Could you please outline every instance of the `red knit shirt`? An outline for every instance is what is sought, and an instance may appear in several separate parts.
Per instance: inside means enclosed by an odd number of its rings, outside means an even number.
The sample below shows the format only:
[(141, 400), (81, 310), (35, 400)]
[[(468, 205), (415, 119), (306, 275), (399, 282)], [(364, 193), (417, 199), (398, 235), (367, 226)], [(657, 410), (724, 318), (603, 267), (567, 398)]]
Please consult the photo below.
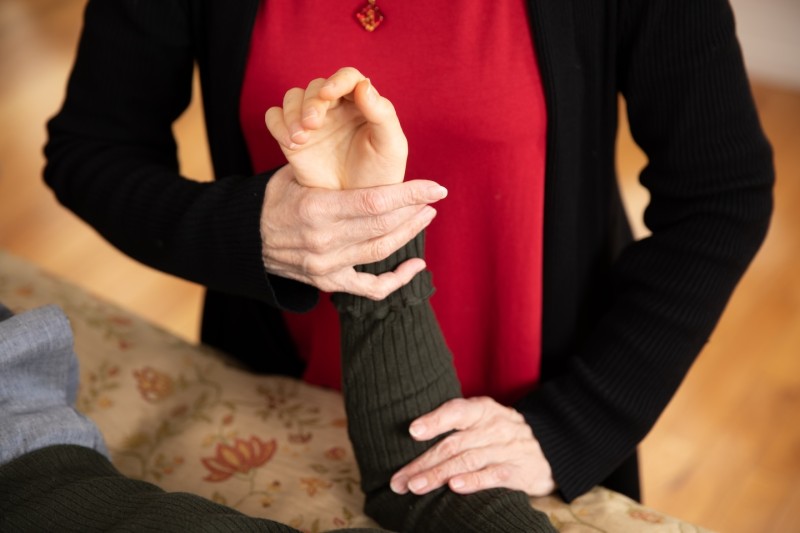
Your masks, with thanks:
[[(488, 2), (461, 0), (445, 2), (404, 2), (400, 0), (377, 0), (387, 18), (373, 34), (363, 30), (353, 15), (363, 1), (294, 0), (290, 2), (262, 2), (254, 27), (241, 100), (241, 120), (255, 171), (261, 172), (287, 163), (265, 126), (263, 116), (268, 107), (281, 104), (286, 89), (296, 86), (305, 87), (312, 78), (328, 76), (343, 66), (353, 66), (370, 78), (380, 93), (393, 101), (410, 145), (406, 179), (425, 178), (437, 181), (449, 190), (448, 198), (436, 205), (439, 214), (427, 231), (426, 259), (438, 290), (432, 300), (466, 396), (489, 395), (507, 403), (515, 400), (536, 384), (540, 372), (542, 236), (546, 129), (545, 101), (523, 0)], [(320, 304), (307, 315), (286, 314), (286, 321), (302, 357), (307, 361), (306, 381), (338, 389), (340, 385), (338, 319), (328, 294), (323, 294)]]

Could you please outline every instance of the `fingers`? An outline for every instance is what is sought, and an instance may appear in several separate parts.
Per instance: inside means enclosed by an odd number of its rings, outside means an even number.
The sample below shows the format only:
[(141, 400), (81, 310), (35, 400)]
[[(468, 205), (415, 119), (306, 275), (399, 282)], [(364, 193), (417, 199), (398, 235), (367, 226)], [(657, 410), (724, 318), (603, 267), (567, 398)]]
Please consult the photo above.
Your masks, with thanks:
[(432, 181), (419, 180), (361, 191), (338, 191), (302, 187), (294, 178), (291, 168), (287, 165), (273, 175), (267, 185), (261, 223), (263, 261), (268, 272), (314, 285), (321, 290), (347, 292), (376, 299), (383, 298), (407, 282), (424, 267), (424, 262), (411, 260), (392, 272), (377, 276), (356, 272), (353, 265), (367, 264), (383, 259), (412, 239), (433, 221), (437, 211), (427, 204), (442, 198), (447, 191)]
[(285, 150), (296, 150), (299, 146), (292, 139), (287, 125), (284, 119), (284, 115), (283, 108), (279, 107), (270, 107), (265, 115), (265, 123), (270, 133), (273, 137), (281, 146)]
[[(498, 463), (498, 453), (508, 456), (509, 452), (508, 448), (490, 447), (471, 448), (440, 463), (407, 480), (405, 484), (408, 491), (418, 495), (422, 495), (446, 485), (450, 486), (453, 490), (464, 493), (482, 489), (503, 486), (511, 488), (508, 482), (512, 482), (510, 474), (510, 466), (506, 463)], [(403, 493), (403, 480), (393, 478), (391, 484), (394, 491)]]
[(326, 207), (332, 215), (340, 219), (365, 217), (382, 215), (403, 207), (414, 205), (432, 204), (446, 197), (448, 193), (447, 189), (430, 180), (410, 180), (403, 183), (359, 189), (341, 191), (334, 201), (332, 196), (329, 203)]
[[(483, 468), (487, 464), (480, 460), (479, 450), (491, 447), (500, 443), (504, 445), (520, 437), (518, 424), (525, 421), (510, 414), (511, 410), (498, 404), (489, 398), (451, 399), (435, 410), (417, 419), (410, 425), (409, 432), (415, 440), (424, 441), (449, 432), (455, 431), (396, 473), (392, 480), (392, 488), (402, 491), (404, 484), (415, 493), (424, 493), (443, 485), (454, 475)], [(487, 455), (484, 460), (496, 460)]]
[(469, 472), (462, 475), (455, 475), (449, 479), (448, 486), (455, 492), (462, 494), (468, 494), (483, 490), (502, 487), (513, 489), (522, 490), (522, 487), (517, 486), (516, 480), (513, 471), (516, 468), (504, 463), (499, 464), (490, 464), (478, 470)]
[[(398, 184), (361, 190), (339, 191), (303, 187), (293, 178), (290, 166), (285, 166), (268, 181), (262, 218), (262, 233), (271, 252), (279, 253), (287, 249), (320, 255), (341, 253), (350, 247), (366, 243), (378, 250), (390, 248), (394, 242), (400, 246), (415, 236), (435, 215), (435, 210), (423, 208), (446, 196), (447, 190), (432, 181), (414, 180)], [(357, 260), (348, 265), (363, 264), (382, 253), (375, 252), (371, 254), (355, 254), (348, 258)], [(390, 242), (379, 244), (374, 241), (388, 235)], [(410, 226), (404, 230), (400, 229), (405, 225)]]
[[(389, 100), (380, 96), (370, 80), (354, 67), (345, 67), (340, 69), (326, 80), (318, 79), (313, 81), (306, 90), (306, 98), (302, 106), (302, 117), (304, 126), (312, 129), (320, 127), (324, 119), (324, 115), (328, 107), (334, 107), (338, 99), (345, 99), (354, 101), (367, 120), (372, 124), (384, 127), (389, 131), (379, 133), (387, 138), (390, 133), (402, 132), (394, 107)], [(289, 121), (290, 127), (293, 122)]]
[(448, 401), (433, 411), (416, 419), (409, 427), (409, 432), (414, 439), (420, 441), (429, 440), (447, 432), (465, 429), (474, 425), (484, 416), (485, 408), (479, 398), (467, 399), (459, 398)]
[(283, 107), (284, 121), (287, 127), (290, 139), (296, 144), (301, 145), (308, 141), (310, 134), (308, 130), (318, 129), (323, 125), (328, 109), (336, 106), (336, 100), (322, 99), (319, 94), (321, 88), (326, 84), (327, 80), (322, 78), (318, 78), (311, 81), (305, 89), (293, 88), (286, 92), (284, 96)]
[(468, 494), (494, 488), (506, 488), (514, 490), (520, 490), (531, 496), (538, 497), (551, 494), (556, 488), (549, 465), (543, 457), (538, 457), (527, 465), (521, 461), (517, 464), (508, 462), (496, 464), (490, 464), (479, 470), (451, 477), (447, 484), (451, 490), (460, 494)]
[(283, 107), (284, 121), (287, 127), (291, 141), (297, 144), (302, 144), (308, 140), (309, 134), (304, 129), (299, 120), (302, 104), (304, 100), (305, 90), (298, 88), (292, 88), (285, 93), (283, 103)]
[(367, 79), (362, 73), (353, 67), (343, 67), (327, 79), (320, 89), (319, 93), (321, 98), (332, 101), (341, 98), (349, 97), (352, 98), (351, 94), (359, 83)]
[(352, 267), (346, 267), (338, 271), (322, 276), (307, 275), (287, 265), (277, 265), (275, 269), (270, 269), (271, 273), (312, 285), (323, 291), (330, 292), (344, 292), (376, 300), (384, 299), (399, 288), (411, 281), (416, 274), (424, 270), (426, 266), (425, 261), (419, 258), (412, 258), (399, 265), (394, 271), (376, 275), (358, 272)]
[(448, 432), (455, 431), (397, 472), (390, 481), (391, 489), (400, 495), (410, 491), (420, 496), (447, 484), (454, 491), (467, 493), (499, 486), (543, 494), (553, 489), (552, 473), (539, 445), (521, 414), (488, 398), (451, 400), (432, 412), (420, 417), (411, 424), (409, 431), (416, 440), (426, 440)]
[(290, 117), (297, 122), (297, 127), (304, 129), (316, 129), (322, 126), (327, 110), (336, 103), (319, 97), (319, 91), (326, 81), (325, 79), (319, 78), (311, 81), (305, 91), (302, 103), (299, 111), (299, 115)]
[(270, 108), (265, 115), (265, 121), (269, 130), (285, 150), (294, 151), (311, 140), (311, 131), (322, 129), (328, 112), (338, 107), (342, 101), (348, 100), (355, 103), (355, 108), (351, 105), (344, 113), (361, 113), (370, 126), (368, 139), (376, 153), (407, 153), (407, 143), (394, 107), (390, 101), (380, 96), (369, 80), (355, 68), (345, 66), (327, 79), (319, 78), (312, 80), (305, 89), (296, 87), (288, 90), (285, 94), (281, 108)]
[(336, 103), (319, 97), (319, 91), (327, 81), (322, 78), (318, 78), (311, 81), (305, 89), (294, 87), (285, 93), (282, 107), (271, 107), (265, 115), (265, 123), (275, 139), (285, 148), (294, 150), (308, 141), (310, 135), (308, 130), (318, 129), (323, 124), (326, 111)]
[(371, 142), (379, 153), (397, 149), (396, 143), (401, 142), (405, 145), (407, 142), (393, 104), (388, 99), (381, 97), (369, 79), (365, 79), (357, 85), (354, 91), (355, 103), (368, 122), (373, 126), (371, 130)]
[(366, 79), (357, 69), (350, 67), (344, 67), (327, 79), (319, 78), (312, 80), (304, 91), (300, 89), (293, 89), (287, 92), (284, 101), (285, 118), (292, 140), (299, 144), (303, 144), (308, 138), (308, 129), (319, 129), (324, 122), (325, 115), (329, 109), (337, 106), (337, 100), (344, 98), (352, 100), (354, 92), (359, 83)]
[[(272, 256), (276, 261), (299, 265), (298, 272), (311, 278), (319, 279), (333, 275), (345, 268), (374, 262), (384, 259), (408, 242), (427, 227), (436, 215), (435, 209), (425, 206), (408, 220), (403, 220), (400, 225), (387, 233), (375, 238), (364, 240), (355, 240), (345, 235), (367, 231), (359, 227), (354, 228), (346, 226), (359, 226), (365, 223), (351, 221), (336, 230), (325, 228), (310, 232), (298, 241), (290, 242), (277, 239), (272, 242), (276, 246), (281, 246), (283, 250), (274, 251)], [(361, 282), (354, 276), (349, 276), (348, 281), (355, 284)]]
[(425, 269), (425, 261), (419, 258), (414, 258), (406, 261), (400, 265), (392, 272), (388, 272), (378, 276), (354, 271), (348, 272), (345, 278), (335, 290), (342, 292), (347, 292), (375, 300), (381, 300), (409, 282), (418, 273)]

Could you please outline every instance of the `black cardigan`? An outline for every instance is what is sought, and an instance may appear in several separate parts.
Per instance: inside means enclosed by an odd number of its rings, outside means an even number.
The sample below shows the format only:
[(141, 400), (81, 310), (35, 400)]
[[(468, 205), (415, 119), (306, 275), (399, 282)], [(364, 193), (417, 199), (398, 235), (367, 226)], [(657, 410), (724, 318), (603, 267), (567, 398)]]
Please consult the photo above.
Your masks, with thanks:
[[(544, 258), (543, 369), (541, 386), (517, 405), (540, 440), (563, 496), (569, 501), (599, 483), (628, 458), (659, 416), (708, 338), (738, 280), (764, 238), (771, 212), (773, 175), (771, 149), (759, 126), (735, 34), (732, 12), (726, 0), (530, 0), (529, 9), (545, 92), (548, 116)], [(303, 366), (293, 352), (278, 309), (306, 310), (318, 298), (314, 288), (263, 273), (259, 219), (268, 175), (253, 175), (239, 120), (239, 99), (251, 30), (259, 0), (217, 2), (213, 0), (91, 0), (64, 107), (50, 123), (45, 178), (60, 200), (124, 252), (152, 267), (208, 286), (202, 339), (247, 361), (255, 370), (299, 375)], [(650, 160), (640, 179), (652, 195), (644, 218), (653, 236), (632, 243), (615, 180), (614, 150), (619, 93), (625, 97), (633, 135)], [(202, 184), (180, 178), (171, 124), (189, 104), (193, 63), (198, 64), (216, 182)]]

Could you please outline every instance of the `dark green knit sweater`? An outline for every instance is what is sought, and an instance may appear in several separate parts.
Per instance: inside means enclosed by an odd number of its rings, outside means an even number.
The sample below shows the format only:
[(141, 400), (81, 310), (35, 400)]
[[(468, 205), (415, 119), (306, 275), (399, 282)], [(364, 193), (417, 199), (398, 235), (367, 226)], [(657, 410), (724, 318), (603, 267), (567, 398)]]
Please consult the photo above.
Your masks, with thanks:
[[(410, 532), (464, 533), (547, 532), (554, 531), (545, 515), (531, 508), (527, 497), (519, 491), (492, 490), (470, 495), (458, 495), (444, 488), (424, 496), (393, 494), (388, 483), (394, 472), (434, 444), (415, 442), (407, 433), (409, 422), (461, 393), (449, 353), (427, 298), (433, 293), (430, 275), (427, 271), (381, 302), (343, 294), (334, 295), (342, 323), (344, 392), (349, 431), (361, 472), (367, 513), (385, 527)], [(122, 531), (295, 532), (291, 527), (267, 520), (250, 518), (233, 510), (191, 494), (166, 492), (146, 482), (125, 478), (103, 455), (84, 447), (64, 445), (33, 451), (0, 468), (0, 531), (21, 532), (60, 531)], [(375, 274), (389, 270), (407, 258), (422, 255), (423, 234), (387, 260), (362, 268)]]

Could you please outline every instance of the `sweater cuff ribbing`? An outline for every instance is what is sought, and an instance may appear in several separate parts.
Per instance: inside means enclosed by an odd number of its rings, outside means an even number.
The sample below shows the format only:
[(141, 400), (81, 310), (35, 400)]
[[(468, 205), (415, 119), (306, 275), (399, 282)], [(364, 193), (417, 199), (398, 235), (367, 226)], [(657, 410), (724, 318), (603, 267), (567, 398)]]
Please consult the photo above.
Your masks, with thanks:
[[(339, 312), (356, 318), (371, 315), (377, 318), (382, 318), (389, 314), (393, 309), (405, 308), (423, 303), (435, 292), (432, 282), (432, 275), (427, 269), (416, 275), (411, 281), (382, 300), (376, 301), (346, 293), (337, 293), (332, 296), (332, 301)], [(392, 271), (405, 261), (414, 258), (424, 258), (424, 232), (420, 232), (415, 238), (385, 259), (369, 264), (355, 267), (358, 271), (377, 275)]]

